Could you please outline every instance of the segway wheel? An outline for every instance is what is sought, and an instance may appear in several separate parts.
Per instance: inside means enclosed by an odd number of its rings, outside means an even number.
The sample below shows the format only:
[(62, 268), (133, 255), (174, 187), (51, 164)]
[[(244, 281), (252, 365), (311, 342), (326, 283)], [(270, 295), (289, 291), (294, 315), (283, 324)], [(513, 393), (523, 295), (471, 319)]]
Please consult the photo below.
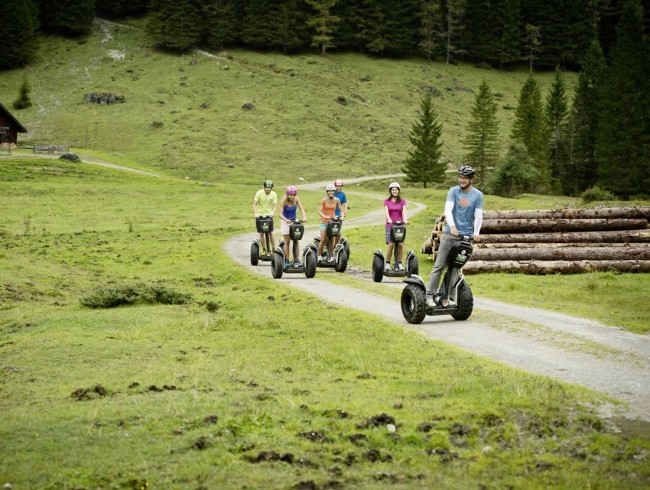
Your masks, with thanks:
[(411, 275), (419, 275), (419, 262), (417, 256), (413, 255), (409, 260), (407, 264), (407, 272)]
[(344, 273), (347, 267), (348, 259), (348, 257), (345, 251), (346, 250), (341, 250), (338, 254), (337, 261), (335, 267), (335, 271), (340, 273)]
[(259, 262), (259, 245), (255, 242), (254, 241), (251, 245), (250, 256), (250, 261), (252, 266), (257, 266)]
[(316, 258), (315, 253), (308, 253), (305, 258), (305, 275), (307, 278), (311, 278), (315, 277), (317, 266)]
[(374, 254), (373, 258), (372, 271), (373, 282), (381, 282), (383, 278), (383, 272), (384, 262), (380, 256)]
[(350, 247), (348, 242), (346, 241), (342, 244), (344, 245), (344, 249), (348, 259), (349, 261), (350, 255)]
[(460, 321), (467, 320), (471, 316), (473, 309), (473, 295), (468, 283), (462, 282), (458, 288), (457, 307), (451, 315), (455, 319)]
[(278, 279), (282, 278), (284, 262), (282, 254), (274, 252), (272, 256), (271, 263), (271, 269), (273, 279)]
[(411, 324), (421, 324), (426, 315), (426, 302), (425, 291), (419, 286), (412, 284), (407, 284), (407, 285), (402, 292), (401, 299), (401, 307), (404, 318)]

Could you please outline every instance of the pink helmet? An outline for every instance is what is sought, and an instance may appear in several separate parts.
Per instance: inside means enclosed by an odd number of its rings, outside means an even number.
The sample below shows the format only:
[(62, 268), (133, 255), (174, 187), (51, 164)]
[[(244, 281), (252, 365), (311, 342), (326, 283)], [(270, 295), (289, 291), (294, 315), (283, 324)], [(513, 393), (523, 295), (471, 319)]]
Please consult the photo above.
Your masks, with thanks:
[(338, 187), (343, 187), (344, 184), (342, 180), (340, 179), (338, 179), (334, 181), (334, 185)]
[(297, 189), (295, 186), (291, 185), (286, 187), (286, 194), (289, 195), (297, 195)]

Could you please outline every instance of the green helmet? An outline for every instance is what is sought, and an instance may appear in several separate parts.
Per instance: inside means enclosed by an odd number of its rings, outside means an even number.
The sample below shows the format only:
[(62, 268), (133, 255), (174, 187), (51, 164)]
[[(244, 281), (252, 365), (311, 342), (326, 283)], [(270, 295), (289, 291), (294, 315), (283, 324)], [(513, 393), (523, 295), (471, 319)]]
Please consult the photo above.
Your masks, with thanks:
[(272, 180), (265, 180), (264, 183), (264, 187), (272, 189), (274, 185)]

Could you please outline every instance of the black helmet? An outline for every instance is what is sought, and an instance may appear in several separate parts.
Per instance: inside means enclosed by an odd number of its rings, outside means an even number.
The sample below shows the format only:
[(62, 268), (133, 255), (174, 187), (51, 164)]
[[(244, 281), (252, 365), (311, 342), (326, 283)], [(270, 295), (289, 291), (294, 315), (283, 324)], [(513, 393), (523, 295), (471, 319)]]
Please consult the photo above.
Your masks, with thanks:
[(462, 175), (468, 177), (474, 177), (475, 173), (475, 171), (472, 167), (467, 165), (462, 165), (464, 166), (459, 167), (458, 171), (459, 175)]
[(272, 189), (274, 186), (273, 182), (270, 180), (265, 180), (264, 183), (264, 187)]

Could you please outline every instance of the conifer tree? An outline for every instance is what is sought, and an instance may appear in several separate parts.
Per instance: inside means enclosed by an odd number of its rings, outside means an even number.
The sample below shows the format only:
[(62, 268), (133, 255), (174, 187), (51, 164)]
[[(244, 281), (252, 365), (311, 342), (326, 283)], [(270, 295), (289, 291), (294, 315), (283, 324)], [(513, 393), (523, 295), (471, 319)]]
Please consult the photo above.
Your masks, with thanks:
[(501, 35), (498, 42), (497, 49), (499, 65), (503, 69), (503, 65), (518, 62), (521, 58), (521, 28), (520, 30), (521, 19), (520, 0), (502, 0), (499, 10), (498, 16)]
[(183, 51), (187, 49), (201, 41), (203, 32), (203, 18), (196, 3), (192, 0), (152, 0), (150, 4), (150, 15), (147, 26), (147, 31), (155, 43), (164, 48), (177, 51)]
[(476, 169), (476, 180), (478, 184), (485, 182), (487, 175), (487, 169), (497, 164), (499, 153), (499, 133), (497, 117), (497, 105), (489, 85), (484, 80), (481, 84), (471, 109), (471, 118), (468, 124), (463, 143), (466, 152), (465, 161)]
[(440, 0), (426, 0), (422, 2), (419, 14), (421, 24), (420, 31), (420, 36), (421, 40), (419, 46), (429, 61), (433, 60), (435, 56), (440, 50), (441, 44), (441, 40), (443, 36), (442, 21), (442, 8)]
[(307, 4), (313, 8), (316, 12), (312, 17), (307, 20), (307, 25), (313, 32), (311, 40), (311, 46), (317, 48), (323, 56), (327, 49), (334, 46), (333, 34), (335, 30), (336, 25), (339, 21), (338, 17), (332, 15), (331, 11), (337, 0), (305, 0)]
[(236, 37), (236, 15), (234, 7), (235, 0), (212, 0), (204, 7), (205, 21), (205, 40), (210, 48), (216, 50), (221, 50), (229, 42), (233, 41)]
[(530, 24), (526, 24), (525, 29), (525, 36), (524, 40), (525, 44), (526, 52), (524, 59), (529, 62), (529, 72), (533, 73), (533, 66), (538, 54), (541, 50), (541, 34), (538, 27)]
[(572, 107), (572, 118), (574, 134), (574, 141), (572, 159), (573, 165), (566, 168), (562, 179), (564, 194), (577, 195), (597, 183), (597, 166), (595, 158), (595, 151), (600, 93), (606, 69), (606, 61), (599, 42), (595, 38), (585, 56), (582, 69), (580, 73)]
[(21, 109), (28, 108), (32, 106), (30, 95), (31, 91), (31, 87), (26, 77), (24, 77), (22, 82), (19, 88), (19, 94), (18, 98), (14, 100), (12, 105), (16, 109)]
[(518, 102), (515, 112), (515, 117), (512, 128), (511, 139), (516, 142), (520, 142), (526, 146), (528, 154), (532, 159), (539, 174), (538, 189), (548, 190), (550, 183), (550, 174), (548, 164), (548, 136), (539, 86), (534, 77), (530, 75), (520, 91)]
[(1, 0), (0, 5), (0, 39), (2, 39), (2, 47), (0, 51), (0, 68), (10, 68), (23, 66), (33, 59), (38, 45), (37, 40), (38, 21), (36, 8), (32, 0)]
[(555, 70), (554, 77), (550, 90), (547, 96), (545, 109), (546, 115), (546, 123), (550, 133), (550, 169), (551, 185), (554, 190), (558, 190), (560, 186), (561, 167), (566, 163), (566, 153), (563, 147), (563, 143), (566, 138), (565, 132), (568, 113), (568, 104), (566, 92), (566, 83), (558, 65)]
[(442, 126), (437, 120), (437, 115), (433, 106), (431, 93), (427, 92), (420, 103), (419, 120), (414, 122), (409, 137), (413, 148), (409, 152), (402, 170), (406, 175), (407, 182), (421, 182), (426, 189), (428, 182), (444, 182), (446, 166), (440, 161), (442, 154), (442, 144), (440, 140), (442, 133)]
[(511, 142), (505, 155), (498, 163), (488, 180), (486, 187), (487, 192), (504, 197), (513, 197), (523, 192), (531, 191), (539, 180), (539, 172), (535, 167), (534, 161), (529, 155), (525, 145), (519, 142)]
[(633, 195), (647, 192), (650, 167), (650, 101), (648, 95), (648, 79), (650, 72), (648, 45), (644, 34), (642, 8), (639, 0), (624, 0), (621, 19), (617, 28), (617, 38), (610, 54), (611, 66), (606, 74), (598, 126), (596, 145), (596, 156), (598, 163), (599, 185), (626, 199)]
[(465, 0), (447, 0), (446, 33), (446, 61), (449, 65), (453, 55), (461, 54), (465, 51), (461, 48), (459, 41), (464, 28), (462, 20), (465, 10)]

